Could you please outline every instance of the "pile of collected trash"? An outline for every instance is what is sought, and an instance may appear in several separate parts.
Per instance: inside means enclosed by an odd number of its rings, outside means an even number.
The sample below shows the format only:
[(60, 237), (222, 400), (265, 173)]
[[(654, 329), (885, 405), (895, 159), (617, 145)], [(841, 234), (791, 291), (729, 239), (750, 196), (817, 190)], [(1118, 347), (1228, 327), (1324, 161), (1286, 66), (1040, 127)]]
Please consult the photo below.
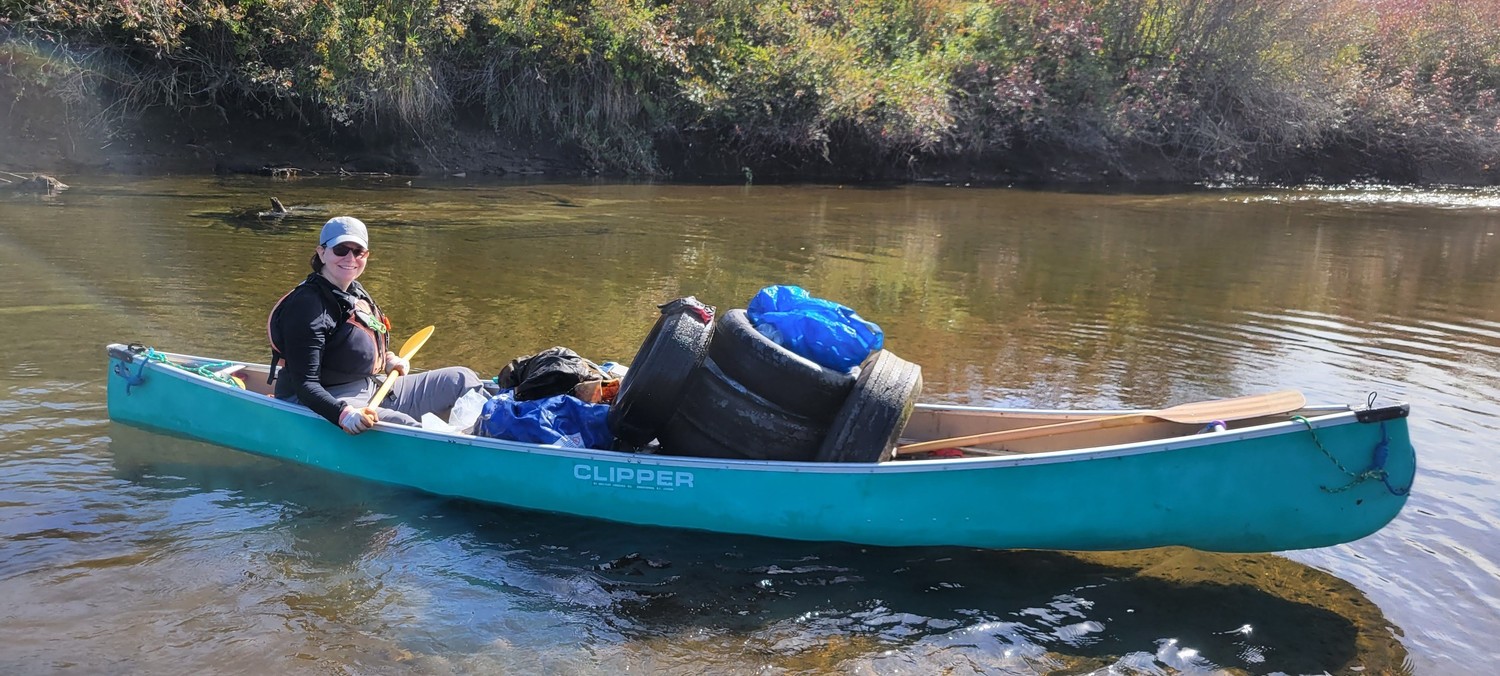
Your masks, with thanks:
[(596, 365), (561, 346), (511, 362), (497, 377), (498, 395), (455, 406), (455, 422), (461, 406), (467, 416), (477, 403), (481, 408), (472, 424), (474, 433), (492, 437), (563, 446), (691, 456), (764, 460), (836, 462), (875, 462), (889, 460), (923, 386), (920, 367), (883, 349), (883, 331), (846, 306), (812, 296), (797, 286), (767, 286), (743, 308), (720, 313), (691, 296), (666, 302), (628, 369), (616, 364)]
[(422, 424), (425, 429), (456, 433), (471, 433), (476, 435), (531, 443), (581, 448), (609, 449), (615, 445), (607, 424), (609, 405), (615, 400), (627, 368), (612, 362), (596, 364), (568, 348), (559, 346), (515, 359), (502, 368), (486, 390), (470, 392), (456, 402), (446, 422), (431, 413), (423, 417)]

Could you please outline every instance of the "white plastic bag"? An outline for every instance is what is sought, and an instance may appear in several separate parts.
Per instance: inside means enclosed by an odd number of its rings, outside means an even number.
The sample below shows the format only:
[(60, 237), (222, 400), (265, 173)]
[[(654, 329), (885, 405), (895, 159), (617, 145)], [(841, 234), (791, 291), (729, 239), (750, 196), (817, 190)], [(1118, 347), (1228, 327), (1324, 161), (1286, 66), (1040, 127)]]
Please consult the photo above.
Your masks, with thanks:
[(433, 413), (428, 412), (423, 414), (420, 422), (423, 429), (430, 431), (449, 433), (453, 433), (458, 431)]
[(471, 390), (457, 400), (453, 406), (447, 424), (456, 432), (470, 434), (489, 397), (481, 390)]

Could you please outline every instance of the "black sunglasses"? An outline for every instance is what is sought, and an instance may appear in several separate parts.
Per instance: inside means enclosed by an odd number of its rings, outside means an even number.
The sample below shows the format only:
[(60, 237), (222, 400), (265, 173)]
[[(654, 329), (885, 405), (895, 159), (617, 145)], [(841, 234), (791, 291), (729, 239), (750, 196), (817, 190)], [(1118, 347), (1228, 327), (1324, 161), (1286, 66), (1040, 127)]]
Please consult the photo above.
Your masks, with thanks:
[(368, 250), (359, 247), (341, 243), (332, 247), (331, 251), (335, 256), (340, 257), (346, 256), (352, 252), (356, 258), (363, 258), (368, 254)]

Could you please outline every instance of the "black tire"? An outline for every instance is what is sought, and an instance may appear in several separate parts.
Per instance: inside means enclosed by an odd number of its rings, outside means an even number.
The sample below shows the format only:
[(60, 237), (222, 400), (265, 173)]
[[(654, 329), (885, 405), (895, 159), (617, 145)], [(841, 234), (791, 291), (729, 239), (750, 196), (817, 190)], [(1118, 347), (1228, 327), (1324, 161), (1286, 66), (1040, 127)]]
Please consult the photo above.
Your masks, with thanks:
[(779, 345), (755, 329), (744, 310), (732, 309), (721, 315), (714, 339), (710, 343), (709, 354), (726, 375), (767, 400), (787, 410), (815, 419), (830, 420), (844, 402), (853, 387), (856, 377), (853, 373), (842, 373), (820, 365)]
[(818, 462), (882, 462), (890, 459), (921, 391), (923, 382), (920, 367), (885, 350), (881, 350), (865, 362), (852, 391), (834, 420), (815, 457)]
[(710, 356), (696, 374), (676, 415), (661, 432), (661, 452), (665, 454), (767, 460), (810, 460), (817, 451), (827, 429), (827, 425), (790, 412), (759, 396), (726, 375)]
[(680, 412), (662, 429), (661, 440), (657, 453), (663, 455), (739, 459), (763, 459), (754, 457), (735, 446), (731, 446), (720, 440), (713, 434), (703, 429), (694, 419), (684, 416)]
[(607, 417), (608, 426), (616, 438), (632, 446), (642, 446), (654, 439), (679, 406), (691, 377), (704, 361), (714, 327), (713, 309), (689, 297), (662, 304), (659, 317), (633, 359)]

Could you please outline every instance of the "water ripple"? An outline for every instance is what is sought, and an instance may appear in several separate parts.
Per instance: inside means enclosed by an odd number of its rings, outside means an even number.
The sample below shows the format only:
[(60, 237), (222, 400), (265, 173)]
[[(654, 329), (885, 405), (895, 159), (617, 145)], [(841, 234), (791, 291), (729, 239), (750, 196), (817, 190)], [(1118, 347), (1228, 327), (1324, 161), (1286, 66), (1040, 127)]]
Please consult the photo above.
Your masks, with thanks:
[[(76, 670), (105, 672), (356, 673), (1216, 673), (1475, 673), (1500, 660), (1493, 642), (1500, 599), (1500, 502), (1492, 439), (1500, 428), (1500, 253), (1493, 191), (1338, 189), (1138, 196), (987, 190), (749, 186), (492, 185), (308, 180), (276, 185), (284, 201), (366, 214), (385, 251), (365, 278), (401, 323), (444, 326), (429, 359), (490, 370), (553, 343), (628, 359), (665, 299), (690, 293), (719, 306), (738, 307), (764, 283), (788, 282), (851, 305), (886, 328), (888, 347), (922, 364), (930, 397), (982, 404), (1095, 407), (1156, 406), (1295, 386), (1317, 402), (1363, 403), (1368, 392), (1410, 402), (1421, 467), (1408, 509), (1384, 531), (1356, 543), (1284, 556), (1218, 556), (1175, 550), (1112, 554), (882, 549), (679, 533), (477, 506), (340, 477), (106, 423), (100, 341), (145, 340), (166, 348), (262, 359), (264, 306), (303, 274), (313, 224), (260, 232), (226, 224), (220, 215), (266, 201), (263, 179), (133, 178), (71, 193), (48, 207), (0, 201), (0, 316), (14, 360), (0, 381), (0, 596), (7, 600), (0, 671)], [(949, 498), (919, 508), (985, 511), (984, 500)], [(68, 215), (76, 237), (58, 239), (55, 219)]]

